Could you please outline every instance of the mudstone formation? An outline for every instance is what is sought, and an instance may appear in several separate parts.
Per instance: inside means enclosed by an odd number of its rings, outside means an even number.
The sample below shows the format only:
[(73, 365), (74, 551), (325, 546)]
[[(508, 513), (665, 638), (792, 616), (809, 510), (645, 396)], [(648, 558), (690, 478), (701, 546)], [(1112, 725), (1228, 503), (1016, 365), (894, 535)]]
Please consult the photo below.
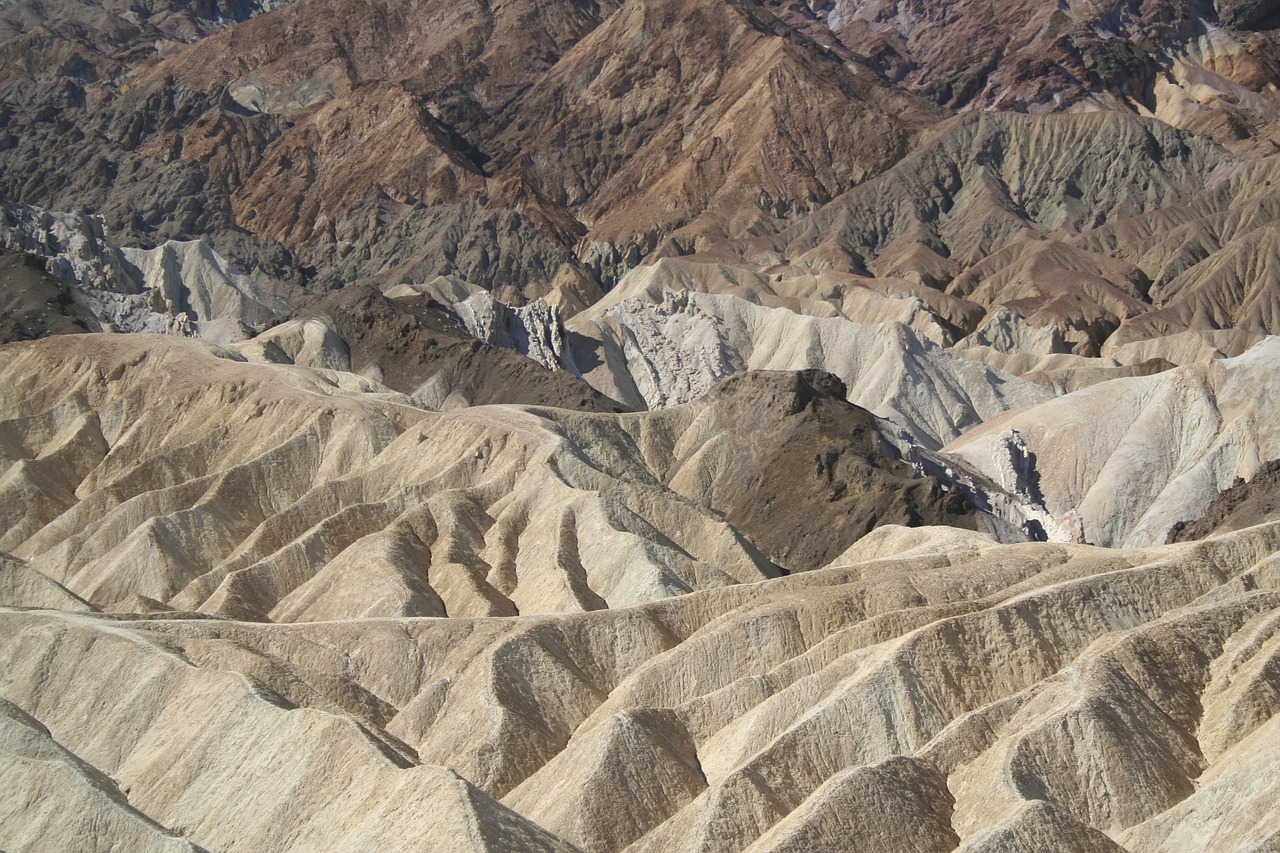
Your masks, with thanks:
[(0, 849), (11, 851), (892, 851), (935, 853), (1280, 851), (1280, 62), (1280, 10), (1263, 0), (509, 0), (298, 0), (16, 1), (0, 7)]

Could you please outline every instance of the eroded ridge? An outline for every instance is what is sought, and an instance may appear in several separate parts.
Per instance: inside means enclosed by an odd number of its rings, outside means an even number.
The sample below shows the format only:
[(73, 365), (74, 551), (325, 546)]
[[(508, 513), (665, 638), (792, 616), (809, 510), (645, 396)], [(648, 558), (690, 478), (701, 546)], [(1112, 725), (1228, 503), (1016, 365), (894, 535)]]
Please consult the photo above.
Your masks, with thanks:
[[(583, 850), (837, 849), (851, 841), (881, 849), (1170, 849), (1192, 837), (1216, 851), (1274, 840), (1275, 709), (1280, 701), (1272, 674), (1280, 654), (1280, 577), (1274, 557), (1280, 525), (1268, 524), (1202, 542), (1129, 552), (1040, 543), (1000, 546), (981, 533), (882, 527), (824, 570), (596, 613), (504, 619), (382, 619), (283, 625), (5, 610), (3, 691), (21, 724), (56, 741), (72, 771), (87, 764), (115, 780), (120, 793), (94, 808), (137, 811), (209, 849), (301, 848), (327, 830), (343, 844), (448, 838), (460, 849), (570, 845)], [(381, 821), (395, 813), (395, 841)]]

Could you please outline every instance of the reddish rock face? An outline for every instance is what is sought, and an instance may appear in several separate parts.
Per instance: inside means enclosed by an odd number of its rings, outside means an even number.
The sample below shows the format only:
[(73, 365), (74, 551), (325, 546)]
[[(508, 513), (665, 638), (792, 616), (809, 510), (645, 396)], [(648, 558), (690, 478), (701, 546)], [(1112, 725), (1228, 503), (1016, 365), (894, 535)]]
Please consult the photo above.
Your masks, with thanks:
[[(0, 16), (0, 195), (54, 209), (100, 211), (120, 244), (146, 246), (171, 238), (206, 237), (238, 267), (320, 291), (362, 281), (384, 286), (452, 274), (519, 300), (543, 295), (564, 280), (596, 293), (645, 259), (694, 253), (767, 267), (779, 261), (915, 283), (960, 295), (973, 286), (971, 267), (1032, 234), (1069, 240), (1099, 225), (1192, 201), (1212, 165), (1198, 142), (1145, 144), (1130, 117), (1151, 117), (1250, 159), (1276, 150), (1280, 53), (1269, 5), (1240, 0), (1209, 7), (1182, 0), (1064, 4), (1047, 0), (924, 2), (664, 0), (660, 2), (472, 2), (301, 0), (282, 7), (152, 5), (147, 13), (68, 2), (7, 7)], [(1088, 339), (1081, 352), (1095, 353), (1116, 326), (1143, 312), (1106, 288), (1143, 300), (1126, 282), (1160, 278), (1160, 272), (1103, 250), (1083, 267), (1127, 266), (1121, 281), (1105, 276), (1087, 293), (1071, 294), (1070, 274), (1043, 263), (1018, 288), (976, 292), (988, 310), (1022, 299), (1015, 313), (1033, 323), (1066, 323)], [(1108, 113), (1116, 120), (1072, 119), (1014, 136), (955, 123), (955, 112)]]

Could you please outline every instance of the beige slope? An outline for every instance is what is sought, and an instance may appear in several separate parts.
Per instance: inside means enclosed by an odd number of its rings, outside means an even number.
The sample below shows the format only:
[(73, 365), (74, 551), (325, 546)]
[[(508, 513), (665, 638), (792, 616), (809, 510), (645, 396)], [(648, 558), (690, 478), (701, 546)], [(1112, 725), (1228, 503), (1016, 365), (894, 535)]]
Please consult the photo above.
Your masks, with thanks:
[(1248, 479), (1261, 464), (1280, 455), (1272, 392), (1280, 350), (1280, 338), (1266, 338), (1238, 358), (1182, 367), (1148, 377), (1125, 378), (1099, 384), (984, 424), (947, 447), (945, 451), (1050, 517), (1046, 532), (1053, 538), (1116, 546), (1161, 543), (1176, 522), (1198, 518), (1214, 498), (1240, 475)]
[[(1147, 352), (1145, 348), (1129, 353), (1113, 353), (1111, 358), (1090, 358), (1062, 353), (1036, 355), (1020, 352), (1010, 352), (987, 345), (967, 346), (955, 350), (959, 354), (997, 369), (1047, 386), (1060, 395), (1113, 379), (1156, 374), (1176, 366), (1167, 356), (1181, 358), (1183, 363), (1205, 362), (1223, 355), (1220, 351), (1207, 347), (1198, 339), (1194, 345), (1182, 348), (1179, 355), (1167, 348), (1153, 348), (1153, 352)], [(1020, 341), (1029, 339), (1038, 343), (1057, 336), (1044, 336), (1037, 330), (1025, 338), (1016, 333), (1025, 327), (1013, 316), (1007, 328), (1015, 333), (1006, 340)], [(1117, 354), (1131, 357), (1129, 362), (1117, 360)]]
[[(270, 626), (217, 620), (121, 620), (47, 613), (2, 613), (0, 694), (43, 722), (60, 744), (113, 777), (136, 808), (204, 845), (237, 850), (242, 843), (288, 850), (324, 836), (332, 849), (357, 849), (393, 826), (401, 845), (420, 838), (450, 850), (464, 837), (448, 788), (466, 793), (469, 812), (491, 848), (499, 825), (508, 846), (543, 842), (529, 820), (583, 850), (890, 849), (918, 838), (919, 849), (1008, 851), (1044, 848), (1110, 850), (1108, 834), (1134, 853), (1191, 845), (1205, 850), (1264, 849), (1275, 827), (1264, 803), (1277, 754), (1271, 672), (1277, 658), (1280, 528), (1269, 524), (1199, 543), (1128, 552), (1038, 543), (1009, 546), (956, 539), (951, 531), (885, 531), (881, 545), (914, 538), (917, 555), (864, 562), (606, 612), (508, 619), (391, 619)], [(523, 817), (501, 810), (477, 791), (420, 762), (449, 767)], [(1229, 831), (1210, 839), (1195, 822), (1209, 812)]]
[(235, 272), (229, 263), (203, 241), (168, 241), (153, 249), (123, 249), (123, 257), (137, 268), (141, 282), (146, 289), (160, 295), (156, 299), (174, 315), (185, 313), (194, 330), (204, 339), (218, 341), (239, 340), (292, 311), (292, 306), (287, 300), (268, 292), (249, 277)]
[(1070, 850), (1082, 853), (1122, 853), (1123, 849), (1104, 834), (1075, 819), (1042, 800), (1027, 803), (1015, 810), (1006, 821), (971, 837), (957, 849), (963, 853), (1030, 853), (1047, 850)]
[(0, 843), (7, 849), (30, 851), (111, 851), (123, 846), (136, 851), (197, 851), (201, 849), (156, 823), (130, 805), (127, 798), (109, 778), (57, 744), (41, 724), (9, 702), (0, 699), (0, 818)]
[(349, 346), (334, 329), (332, 321), (322, 317), (311, 317), (304, 319), (289, 320), (245, 341), (233, 344), (230, 347), (251, 362), (289, 364), (318, 369), (350, 371), (351, 367)]
[(752, 851), (836, 851), (844, 849), (848, 838), (857, 838), (861, 844), (887, 853), (915, 851), (948, 851), (953, 849), (957, 839), (950, 822), (950, 798), (945, 789), (945, 777), (920, 762), (898, 757), (876, 764), (842, 772), (831, 777), (801, 805), (746, 849)]
[(797, 313), (821, 317), (842, 316), (854, 322), (869, 325), (884, 322), (897, 322), (911, 327), (921, 338), (946, 346), (965, 333), (981, 316), (981, 308), (966, 300), (948, 296), (931, 287), (900, 279), (874, 279), (834, 271), (818, 272), (776, 265), (760, 271), (739, 265), (700, 262), (695, 259), (667, 258), (637, 268), (585, 313), (595, 317), (629, 299), (637, 297), (660, 302), (664, 291), (684, 291), (730, 295), (767, 307), (786, 308)]
[(1175, 364), (1189, 364), (1239, 356), (1250, 347), (1265, 338), (1265, 334), (1231, 328), (1220, 330), (1205, 329), (1176, 332), (1157, 337), (1122, 343), (1123, 337), (1115, 336), (1104, 345), (1104, 359), (1110, 359), (1126, 365), (1135, 365), (1150, 361), (1165, 361)]
[(70, 611), (91, 611), (93, 607), (54, 581), (36, 571), (21, 561), (0, 552), (0, 606), (11, 607), (56, 609)]
[(635, 440), (623, 429), (585, 414), (571, 438), (551, 411), (483, 407), (440, 416), (415, 408), (405, 397), (352, 374), (236, 361), (236, 353), (177, 339), (140, 336), (91, 336), (78, 345), (65, 338), (0, 354), (6, 410), (19, 416), (0, 424), (7, 468), (0, 476), (6, 527), (1, 546), (100, 608), (139, 595), (178, 608), (245, 618), (311, 619), (368, 615), (475, 615), (591, 609), (645, 601), (698, 588), (763, 579), (778, 570), (710, 509), (671, 491), (631, 450)]
[[(569, 849), (505, 809), (445, 768), (411, 764), (392, 747), (356, 722), (316, 710), (292, 708), (286, 701), (238, 673), (199, 668), (155, 641), (106, 623), (80, 622), (69, 616), (39, 618), (8, 615), (6, 656), (12, 662), (4, 681), (5, 695), (44, 723), (57, 741), (115, 781), (132, 807), (212, 849), (241, 850), (369, 849), (410, 850), (429, 844), (444, 850)], [(127, 843), (127, 836), (110, 825), (99, 828), (108, 844)], [(112, 702), (102, 705), (99, 692), (106, 683), (114, 683)], [(32, 818), (29, 805), (19, 813), (23, 822)]]
[[(305, 621), (382, 616), (506, 615), (613, 607), (820, 566), (882, 523), (985, 525), (983, 516), (895, 458), (876, 417), (846, 402), (846, 388), (830, 374), (762, 373), (733, 378), (696, 403), (659, 412), (614, 416), (547, 408), (481, 407), (441, 415), (413, 407), (408, 399), (351, 373), (237, 361), (237, 352), (170, 338), (98, 337), (9, 350), (0, 372), (12, 380), (9, 404), (22, 416), (0, 424), (11, 445), (0, 487), (12, 499), (3, 542), (35, 570), (101, 609), (130, 610), (135, 602), (237, 618)], [(332, 328), (317, 319), (248, 342), (300, 360), (312, 343), (320, 354)]]
[(1118, 835), (1118, 839), (1127, 849), (1144, 849), (1162, 852), (1189, 849), (1237, 849), (1255, 851), (1273, 850), (1280, 841), (1280, 826), (1273, 805), (1278, 794), (1271, 745), (1276, 741), (1278, 725), (1275, 716), (1215, 762), (1200, 778), (1196, 792), (1173, 808)]

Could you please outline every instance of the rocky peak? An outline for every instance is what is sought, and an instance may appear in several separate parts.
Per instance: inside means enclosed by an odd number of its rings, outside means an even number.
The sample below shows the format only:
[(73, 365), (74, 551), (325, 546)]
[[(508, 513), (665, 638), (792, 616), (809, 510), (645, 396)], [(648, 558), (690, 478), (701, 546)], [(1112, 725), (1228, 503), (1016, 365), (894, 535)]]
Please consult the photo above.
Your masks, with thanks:
[(765, 411), (779, 412), (785, 415), (795, 415), (805, 411), (818, 401), (837, 401), (846, 406), (847, 386), (838, 376), (821, 369), (806, 369), (795, 371), (751, 371), (726, 378), (711, 388), (706, 399), (726, 403), (735, 402)]

